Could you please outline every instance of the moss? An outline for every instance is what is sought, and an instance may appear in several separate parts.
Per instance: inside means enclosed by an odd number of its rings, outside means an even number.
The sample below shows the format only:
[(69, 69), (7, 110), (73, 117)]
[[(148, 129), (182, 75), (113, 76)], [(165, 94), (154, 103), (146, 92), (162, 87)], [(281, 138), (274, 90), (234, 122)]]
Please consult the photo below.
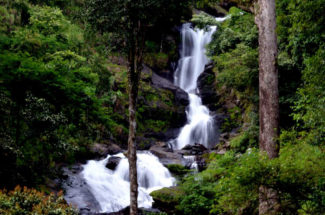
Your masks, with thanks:
[(168, 61), (169, 59), (167, 54), (159, 52), (160, 53), (147, 53), (144, 57), (144, 63), (148, 65), (152, 68), (159, 69), (165, 69), (168, 65)]
[(155, 191), (149, 194), (152, 196), (154, 200), (153, 207), (157, 208), (168, 213), (169, 214), (174, 214), (176, 211), (176, 206), (179, 205), (180, 199), (181, 201), (181, 196), (184, 195), (183, 191), (182, 191), (177, 187), (172, 187), (168, 188), (165, 188)]
[[(139, 88), (137, 111), (137, 136), (145, 136), (146, 133), (152, 133), (165, 132), (168, 128), (172, 126), (175, 120), (175, 114), (178, 110), (179, 107), (174, 105), (175, 100), (174, 95), (171, 91), (165, 89), (155, 88), (151, 85), (152, 70), (147, 70), (141, 73), (141, 78)], [(113, 121), (110, 126), (110, 129), (113, 136), (117, 141), (122, 143), (127, 136), (128, 118), (128, 105), (127, 82), (127, 70), (125, 66), (116, 64), (109, 62), (106, 67), (113, 73), (113, 82), (112, 87), (114, 92), (113, 95), (113, 103), (112, 107), (108, 107), (108, 113)]]
[(174, 164), (170, 164), (168, 165), (167, 166), (167, 167), (171, 173), (177, 176), (182, 176), (188, 173), (190, 170), (183, 166), (184, 165)]

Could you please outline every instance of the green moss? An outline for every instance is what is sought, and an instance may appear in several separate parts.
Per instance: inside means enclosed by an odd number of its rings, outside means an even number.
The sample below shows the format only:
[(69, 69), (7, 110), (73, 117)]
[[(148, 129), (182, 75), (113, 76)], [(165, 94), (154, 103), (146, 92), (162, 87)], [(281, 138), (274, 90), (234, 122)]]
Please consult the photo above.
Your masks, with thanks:
[(168, 188), (165, 188), (155, 191), (149, 194), (153, 197), (154, 200), (153, 207), (157, 208), (163, 211), (168, 212), (168, 214), (174, 214), (176, 211), (176, 207), (179, 203), (182, 195), (184, 195), (183, 191), (182, 191), (177, 187), (172, 187)]
[(167, 167), (171, 173), (176, 175), (178, 176), (182, 176), (188, 173), (190, 170), (183, 166), (184, 165), (176, 164), (171, 164), (167, 165)]
[(168, 65), (168, 61), (169, 59), (167, 54), (159, 52), (160, 53), (147, 53), (144, 57), (144, 63), (148, 65), (153, 68), (160, 69), (165, 69)]

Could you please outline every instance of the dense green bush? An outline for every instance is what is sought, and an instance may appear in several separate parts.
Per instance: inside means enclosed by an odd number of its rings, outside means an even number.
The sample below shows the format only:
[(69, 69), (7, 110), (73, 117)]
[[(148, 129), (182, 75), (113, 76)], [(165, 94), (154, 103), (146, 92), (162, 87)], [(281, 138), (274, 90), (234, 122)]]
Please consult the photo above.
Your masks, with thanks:
[(281, 211), (282, 214), (320, 214), (324, 213), (324, 206), (325, 194), (323, 189), (325, 184), (324, 168), (325, 164), (325, 158), (321, 148), (302, 143), (297, 145), (289, 145), (282, 148), (280, 153), (280, 157), (272, 160), (261, 154), (255, 149), (249, 149), (245, 154), (236, 154), (232, 152), (228, 152), (224, 155), (217, 156), (215, 160), (211, 162), (206, 170), (197, 175), (188, 177), (186, 181), (181, 187), (187, 195), (182, 196), (178, 207), (183, 214), (258, 214), (258, 192), (259, 186), (264, 185), (271, 187), (280, 193)]
[(306, 67), (302, 73), (303, 86), (298, 90), (298, 94), (299, 98), (295, 104), (294, 108), (295, 112), (293, 116), (297, 123), (297, 128), (303, 129), (301, 135), (306, 138), (308, 142), (317, 145), (324, 145), (325, 139), (325, 61), (324, 63), (325, 55), (324, 47), (320, 47), (317, 53), (312, 57), (306, 59), (305, 62)]
[(78, 214), (76, 210), (65, 203), (62, 193), (55, 195), (54, 194), (46, 195), (34, 189), (29, 189), (25, 187), (23, 188), (17, 186), (14, 190), (9, 192), (5, 191), (0, 191), (0, 214), (13, 215), (19, 214), (20, 215), (27, 215), (31, 214), (36, 215), (76, 215)]
[(1, 158), (6, 162), (1, 162), (0, 174), (4, 185), (13, 186), (18, 183), (27, 184), (37, 184), (43, 180), (43, 176), (53, 172), (56, 161), (66, 161), (73, 160), (75, 153), (84, 148), (99, 137), (98, 127), (110, 125), (110, 120), (105, 113), (105, 109), (102, 104), (110, 99), (109, 85), (110, 74), (103, 64), (103, 59), (95, 55), (91, 56), (85, 46), (82, 29), (68, 20), (59, 9), (53, 7), (32, 5), (25, 1), (15, 1), (11, 4), (0, 4), (1, 11), (7, 18), (1, 23), (0, 40), (0, 99), (0, 119), (1, 123), (0, 132), (0, 148)]

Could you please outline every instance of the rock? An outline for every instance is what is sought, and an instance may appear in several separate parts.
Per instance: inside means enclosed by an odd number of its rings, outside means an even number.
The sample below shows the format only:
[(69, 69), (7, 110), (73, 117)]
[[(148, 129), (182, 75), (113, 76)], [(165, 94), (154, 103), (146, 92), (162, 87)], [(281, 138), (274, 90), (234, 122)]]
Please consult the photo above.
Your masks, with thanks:
[(211, 111), (215, 111), (219, 108), (218, 103), (219, 97), (218, 99), (217, 91), (215, 85), (215, 75), (212, 69), (213, 69), (213, 64), (207, 64), (205, 68), (204, 72), (200, 75), (197, 82), (197, 86), (199, 90), (199, 94), (202, 100), (202, 103), (208, 107)]
[(84, 215), (85, 214), (92, 214), (100, 210), (100, 206), (95, 197), (90, 191), (90, 187), (88, 186), (80, 172), (82, 169), (82, 164), (77, 164), (72, 167), (68, 168), (69, 167), (62, 167), (63, 174), (66, 179), (61, 182), (61, 186), (65, 191), (64, 198), (68, 204), (74, 205), (75, 207), (80, 208), (80, 214)]
[(91, 145), (89, 149), (89, 150), (96, 158), (100, 158), (105, 157), (109, 154), (115, 154), (119, 153), (123, 151), (118, 145), (112, 143), (104, 144), (98, 143), (94, 143), (96, 144)]
[(154, 207), (168, 214), (175, 214), (176, 212), (176, 206), (179, 205), (180, 200), (182, 195), (184, 195), (184, 193), (177, 187), (171, 187), (167, 188), (163, 188), (159, 190), (155, 191), (154, 191), (150, 194), (153, 198), (154, 201), (153, 206)]
[(188, 168), (185, 166), (178, 164), (170, 164), (168, 165), (167, 166), (168, 170), (175, 176), (183, 176), (189, 172), (190, 171), (189, 168)]
[(201, 144), (196, 143), (193, 145), (187, 145), (181, 149), (180, 153), (184, 153), (184, 155), (201, 155), (208, 150), (206, 147)]
[(206, 169), (207, 168), (207, 164), (205, 160), (205, 159), (200, 156), (196, 156), (196, 160), (197, 166), (198, 171), (200, 172)]
[(107, 168), (111, 170), (115, 170), (119, 163), (121, 159), (120, 157), (113, 156), (109, 158), (107, 164), (106, 163), (106, 168)]
[[(105, 213), (90, 213), (84, 215), (129, 215), (130, 208), (129, 206), (117, 212)], [(158, 209), (150, 208), (139, 208), (138, 211), (138, 215), (142, 215), (155, 214), (159, 214), (162, 212)]]
[(161, 163), (165, 165), (172, 164), (178, 164), (182, 165), (183, 164), (181, 155), (177, 153), (173, 153), (166, 143), (162, 142), (158, 142), (157, 145), (152, 146), (149, 151), (153, 154), (158, 157)]
[[(156, 142), (156, 138), (158, 139), (160, 139), (159, 136), (160, 133), (150, 132), (143, 134), (147, 137), (144, 137), (140, 136), (136, 137), (136, 144), (137, 150), (149, 150), (151, 146), (153, 146)], [(157, 137), (158, 135), (158, 138)]]
[(225, 139), (229, 139), (229, 133), (228, 132), (220, 134), (220, 138)]
[(181, 105), (187, 106), (189, 103), (189, 99), (188, 95), (185, 91), (178, 87), (168, 80), (160, 76), (155, 73), (153, 73), (152, 76), (152, 83), (154, 87), (159, 88), (166, 89), (171, 91), (174, 93), (176, 104)]

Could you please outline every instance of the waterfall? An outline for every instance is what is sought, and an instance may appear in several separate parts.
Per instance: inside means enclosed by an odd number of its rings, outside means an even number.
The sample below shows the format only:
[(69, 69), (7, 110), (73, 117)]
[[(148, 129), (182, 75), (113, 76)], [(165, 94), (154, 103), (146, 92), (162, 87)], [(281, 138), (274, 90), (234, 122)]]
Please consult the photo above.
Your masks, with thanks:
[[(210, 115), (209, 110), (206, 106), (202, 105), (202, 100), (197, 94), (198, 91), (197, 86), (197, 79), (204, 70), (205, 66), (209, 61), (205, 53), (206, 51), (205, 46), (211, 41), (213, 33), (216, 31), (216, 26), (210, 26), (207, 30), (193, 29), (190, 23), (185, 23), (181, 28), (182, 46), (180, 52), (181, 57), (178, 63), (178, 67), (175, 71), (174, 80), (175, 84), (188, 93), (190, 103), (186, 112), (187, 116), (187, 123), (181, 130), (180, 134), (172, 143), (174, 148), (180, 149), (189, 144), (194, 145), (192, 144), (198, 143), (203, 145), (208, 148), (211, 148), (214, 144), (214, 118)], [(220, 18), (216, 21), (223, 21), (225, 18)]]
[[(122, 158), (114, 171), (106, 168), (107, 160), (112, 156), (108, 155), (105, 159), (99, 161), (91, 160), (85, 165), (82, 167), (84, 168), (81, 174), (89, 187), (91, 193), (92, 193), (99, 204), (102, 212), (116, 212), (130, 205), (130, 200), (129, 166), (127, 158), (121, 153), (113, 156)], [(173, 186), (175, 179), (170, 174), (168, 170), (159, 162), (158, 158), (153, 155), (149, 152), (139, 152), (137, 155), (137, 163), (139, 191), (138, 200), (139, 207), (149, 208), (152, 206), (153, 198), (149, 195), (152, 191), (167, 187)]]
[[(197, 81), (199, 76), (204, 70), (205, 66), (209, 61), (205, 53), (205, 47), (211, 40), (213, 34), (216, 30), (216, 26), (212, 26), (206, 31), (192, 28), (190, 24), (186, 23), (182, 27), (181, 33), (182, 37), (182, 46), (180, 51), (181, 57), (175, 72), (175, 84), (188, 93), (189, 99), (189, 105), (186, 112), (187, 116), (187, 123), (181, 130), (180, 134), (172, 143), (174, 148), (180, 149), (189, 144), (199, 143), (210, 149), (213, 145), (215, 130), (213, 116), (211, 116), (208, 108), (202, 104), (202, 99), (198, 96)], [(112, 155), (108, 155), (105, 159), (99, 160), (91, 160), (81, 167), (80, 165), (71, 171), (67, 169), (65, 171), (68, 176), (68, 178), (63, 185), (66, 191), (65, 198), (67, 202), (87, 211), (96, 212), (116, 212), (130, 205), (130, 200), (129, 166), (127, 158), (121, 153), (113, 156), (121, 159), (114, 170), (110, 170), (106, 166)], [(169, 187), (175, 185), (175, 179), (172, 177), (167, 168), (160, 163), (157, 157), (148, 152), (137, 152), (137, 162), (138, 182), (139, 186), (138, 203), (139, 207), (151, 208), (153, 200), (149, 194), (153, 191), (165, 187)], [(192, 168), (198, 168), (193, 155), (184, 158), (192, 163)], [(222, 21), (226, 18), (217, 18), (217, 21)]]

